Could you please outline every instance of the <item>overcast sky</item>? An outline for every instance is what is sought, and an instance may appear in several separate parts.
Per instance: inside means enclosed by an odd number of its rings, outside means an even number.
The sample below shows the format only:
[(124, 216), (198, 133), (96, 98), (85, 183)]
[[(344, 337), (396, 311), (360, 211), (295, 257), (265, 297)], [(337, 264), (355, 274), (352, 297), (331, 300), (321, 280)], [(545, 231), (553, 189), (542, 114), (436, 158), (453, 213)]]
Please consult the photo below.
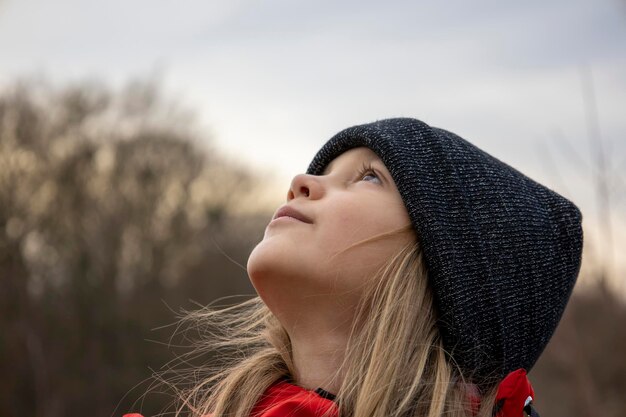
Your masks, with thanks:
[[(452, 131), (579, 204), (585, 217), (585, 226), (592, 230), (597, 217), (591, 178), (592, 159), (583, 93), (587, 81), (593, 84), (601, 134), (620, 181), (621, 200), (617, 201), (614, 223), (617, 256), (626, 248), (626, 0), (566, 0), (511, 2), (478, 0), (468, 1), (305, 1), (269, 0), (262, 1), (58, 0), (0, 0), (0, 86), (20, 77), (39, 73), (57, 82), (98, 78), (119, 86), (132, 77), (160, 73), (166, 90), (181, 98), (185, 104), (197, 110), (201, 121), (213, 131), (216, 144), (240, 159), (275, 173), (280, 197), (285, 195), (290, 177), (304, 171), (315, 151), (333, 134), (346, 127), (387, 117), (410, 116)], [(603, 251), (601, 240), (596, 237), (596, 251)], [(570, 149), (575, 150), (582, 160), (575, 161)], [(621, 267), (626, 277), (626, 259)]]

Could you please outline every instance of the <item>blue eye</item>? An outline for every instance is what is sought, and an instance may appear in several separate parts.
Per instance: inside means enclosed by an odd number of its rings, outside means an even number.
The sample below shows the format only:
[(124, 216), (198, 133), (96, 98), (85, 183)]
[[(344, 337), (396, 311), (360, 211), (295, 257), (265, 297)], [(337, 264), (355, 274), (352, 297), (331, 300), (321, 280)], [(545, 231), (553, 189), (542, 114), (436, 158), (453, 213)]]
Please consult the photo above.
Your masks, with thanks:
[(378, 179), (377, 175), (373, 172), (369, 172), (363, 173), (368, 175), (362, 175), (361, 178), (362, 179), (366, 177), (373, 177), (377, 179)]
[(358, 176), (359, 180), (363, 179), (366, 177), (373, 177), (377, 179), (379, 183), (383, 183), (382, 182), (379, 176), (376, 172), (372, 167), (371, 165), (366, 165), (364, 164), (361, 168), (358, 174)]

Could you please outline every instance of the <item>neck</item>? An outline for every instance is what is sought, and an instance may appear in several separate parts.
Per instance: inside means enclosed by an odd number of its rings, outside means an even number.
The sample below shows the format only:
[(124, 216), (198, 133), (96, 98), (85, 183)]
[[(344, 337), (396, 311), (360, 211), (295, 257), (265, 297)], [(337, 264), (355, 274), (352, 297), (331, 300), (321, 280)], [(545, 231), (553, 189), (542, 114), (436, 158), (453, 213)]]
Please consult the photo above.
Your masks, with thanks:
[(295, 373), (294, 378), (298, 385), (310, 390), (321, 388), (330, 393), (336, 394), (339, 390), (344, 377), (337, 372), (344, 358), (347, 339), (347, 333), (342, 332), (335, 328), (330, 331), (324, 331), (319, 328), (315, 331), (297, 332), (290, 332)]

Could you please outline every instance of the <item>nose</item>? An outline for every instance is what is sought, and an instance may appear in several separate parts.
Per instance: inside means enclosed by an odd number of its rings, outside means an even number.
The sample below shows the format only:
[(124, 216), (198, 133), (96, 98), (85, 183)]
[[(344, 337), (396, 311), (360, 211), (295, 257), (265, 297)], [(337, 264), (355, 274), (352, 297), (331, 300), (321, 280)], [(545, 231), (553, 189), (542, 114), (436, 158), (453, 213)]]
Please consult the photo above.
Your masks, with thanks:
[(298, 174), (293, 179), (287, 195), (287, 202), (299, 196), (303, 196), (312, 199), (317, 199), (321, 198), (324, 192), (323, 187), (318, 177), (307, 174)]

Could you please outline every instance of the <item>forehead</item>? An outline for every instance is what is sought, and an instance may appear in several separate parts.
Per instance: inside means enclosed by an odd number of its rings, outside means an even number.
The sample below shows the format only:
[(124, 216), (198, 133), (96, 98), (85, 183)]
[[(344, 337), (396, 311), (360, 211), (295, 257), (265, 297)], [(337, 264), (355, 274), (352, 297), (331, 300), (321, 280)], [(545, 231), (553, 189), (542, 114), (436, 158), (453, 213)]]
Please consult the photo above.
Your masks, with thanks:
[(359, 163), (362, 161), (369, 162), (373, 162), (377, 161), (384, 165), (378, 155), (370, 149), (366, 147), (361, 146), (346, 151), (339, 155), (328, 164), (324, 169), (323, 174), (329, 172), (336, 166), (347, 165), (351, 165), (354, 163)]

